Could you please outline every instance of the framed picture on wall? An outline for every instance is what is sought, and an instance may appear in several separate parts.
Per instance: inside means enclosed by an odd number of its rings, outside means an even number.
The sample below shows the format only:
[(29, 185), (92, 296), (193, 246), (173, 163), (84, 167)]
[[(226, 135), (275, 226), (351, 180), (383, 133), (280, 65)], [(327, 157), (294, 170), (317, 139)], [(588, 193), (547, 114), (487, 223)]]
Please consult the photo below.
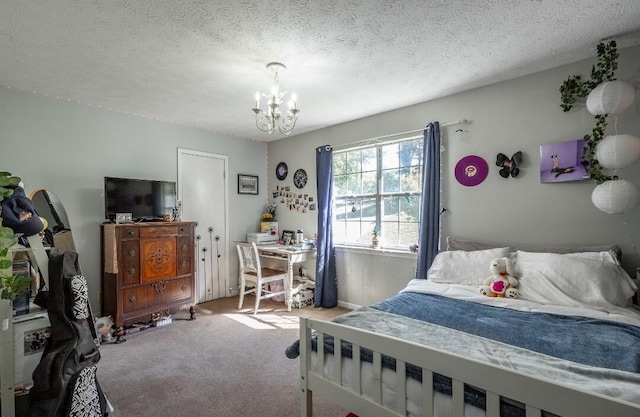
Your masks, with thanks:
[(238, 194), (245, 194), (258, 195), (258, 176), (242, 174), (238, 174)]
[(590, 178), (585, 166), (582, 162), (582, 153), (586, 143), (585, 139), (575, 140), (543, 145), (540, 146), (540, 177), (541, 183), (551, 183), (588, 180)]

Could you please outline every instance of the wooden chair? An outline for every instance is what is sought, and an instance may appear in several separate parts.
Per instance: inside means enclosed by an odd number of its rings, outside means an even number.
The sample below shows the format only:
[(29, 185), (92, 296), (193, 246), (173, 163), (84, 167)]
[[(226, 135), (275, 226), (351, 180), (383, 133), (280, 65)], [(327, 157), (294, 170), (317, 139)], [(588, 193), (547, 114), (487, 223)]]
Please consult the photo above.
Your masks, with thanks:
[[(262, 268), (258, 250), (255, 242), (235, 241), (238, 253), (240, 265), (239, 278), (240, 283), (238, 309), (242, 309), (245, 294), (251, 293), (255, 293), (255, 303), (253, 315), (255, 315), (259, 307), (260, 300), (283, 294), (286, 296), (287, 284), (287, 271), (282, 271), (269, 268)], [(273, 291), (263, 287), (267, 284), (279, 280), (283, 281), (284, 287), (284, 291)], [(251, 288), (247, 288), (247, 283), (255, 285)]]

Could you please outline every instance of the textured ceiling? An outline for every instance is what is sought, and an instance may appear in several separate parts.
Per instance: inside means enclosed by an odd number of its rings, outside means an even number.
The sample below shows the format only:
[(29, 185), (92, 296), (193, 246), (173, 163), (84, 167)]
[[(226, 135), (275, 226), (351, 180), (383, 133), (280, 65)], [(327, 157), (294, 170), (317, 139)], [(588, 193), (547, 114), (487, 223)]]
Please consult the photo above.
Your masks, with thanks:
[(640, 44), (640, 1), (636, 0), (443, 0), (421, 1), (266, 0), (242, 1), (166, 0), (1, 0), (0, 5), (0, 86), (112, 111), (136, 115), (238, 137), (267, 141), (284, 137), (278, 133), (271, 135), (256, 130), (253, 108), (255, 91), (267, 92), (274, 79), (264, 65), (275, 60), (286, 64), (288, 71), (279, 77), (282, 89), (297, 92), (300, 115), (294, 135), (543, 70), (595, 56), (595, 47), (601, 39), (615, 38), (620, 47)]

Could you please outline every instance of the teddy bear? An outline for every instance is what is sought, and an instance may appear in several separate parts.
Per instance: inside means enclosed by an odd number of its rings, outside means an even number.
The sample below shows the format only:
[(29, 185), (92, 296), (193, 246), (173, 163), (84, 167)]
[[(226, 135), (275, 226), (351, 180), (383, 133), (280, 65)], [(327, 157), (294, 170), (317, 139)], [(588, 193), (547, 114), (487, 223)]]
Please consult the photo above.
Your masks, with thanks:
[(494, 274), (486, 278), (483, 284), (479, 289), (480, 293), (486, 296), (493, 297), (504, 297), (513, 298), (517, 297), (518, 292), (516, 288), (519, 284), (518, 280), (514, 275), (511, 261), (508, 257), (494, 258), (490, 264), (490, 271)]

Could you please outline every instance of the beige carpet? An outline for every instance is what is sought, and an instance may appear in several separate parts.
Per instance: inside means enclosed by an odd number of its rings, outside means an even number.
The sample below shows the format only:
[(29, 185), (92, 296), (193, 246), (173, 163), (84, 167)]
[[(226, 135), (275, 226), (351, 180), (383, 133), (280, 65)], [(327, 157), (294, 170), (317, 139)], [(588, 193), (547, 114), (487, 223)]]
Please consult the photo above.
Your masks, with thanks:
[[(101, 349), (102, 358), (98, 366), (98, 378), (118, 417), (160, 417), (237, 416), (290, 417), (300, 416), (299, 361), (287, 359), (284, 353), (287, 346), (298, 338), (298, 316), (305, 315), (326, 320), (349, 311), (342, 308), (327, 309), (308, 307), (287, 312), (283, 304), (263, 299), (258, 315), (252, 316), (253, 296), (247, 296), (243, 310), (237, 310), (237, 297), (221, 299), (198, 305), (196, 321), (188, 321), (188, 311), (178, 311), (172, 324), (154, 329), (149, 329), (127, 337), (127, 342), (120, 344), (102, 344)], [(314, 417), (344, 417), (348, 412), (322, 398), (314, 397)]]

